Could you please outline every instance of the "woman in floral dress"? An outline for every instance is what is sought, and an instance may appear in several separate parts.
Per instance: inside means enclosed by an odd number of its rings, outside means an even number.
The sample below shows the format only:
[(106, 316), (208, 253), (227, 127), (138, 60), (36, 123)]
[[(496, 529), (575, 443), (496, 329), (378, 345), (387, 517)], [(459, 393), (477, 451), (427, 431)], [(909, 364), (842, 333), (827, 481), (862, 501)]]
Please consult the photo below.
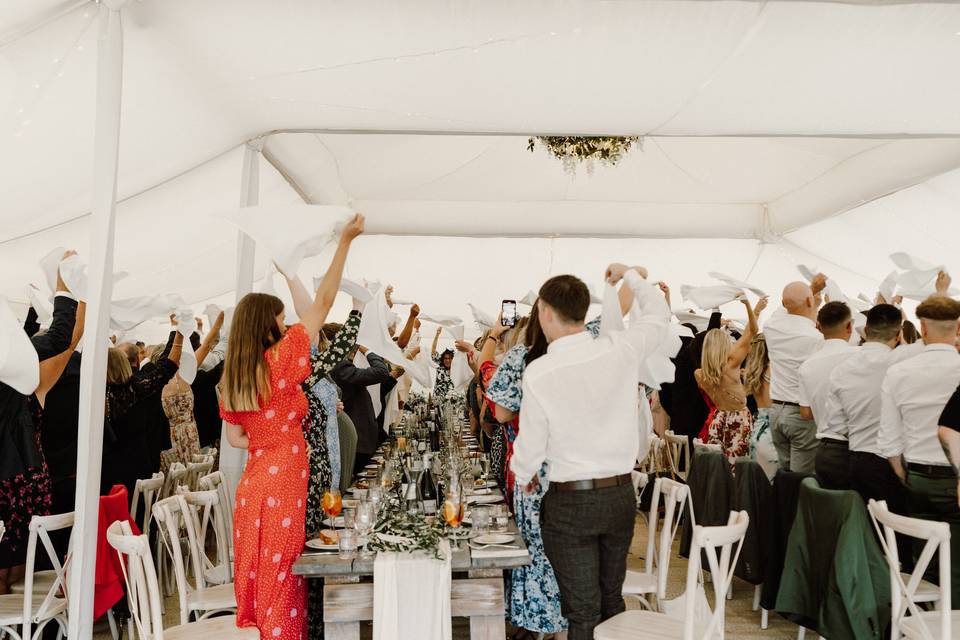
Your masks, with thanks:
[(306, 586), (302, 577), (292, 575), (292, 567), (305, 544), (305, 516), (309, 473), (305, 438), (301, 426), (309, 406), (301, 385), (311, 373), (310, 354), (311, 339), (318, 334), (334, 301), (351, 241), (363, 231), (363, 217), (357, 215), (344, 229), (336, 252), (311, 304), (300, 316), (301, 323), (285, 329), (282, 300), (267, 294), (248, 294), (239, 302), (234, 314), (222, 383), (221, 414), (228, 423), (226, 434), (231, 446), (248, 449), (249, 458), (237, 489), (234, 520), (235, 542), (235, 584), (238, 627), (257, 627), (262, 637), (283, 640), (303, 640), (306, 634)]
[(169, 423), (172, 448), (161, 452), (161, 469), (164, 474), (168, 473), (170, 465), (177, 461), (185, 466), (193, 461), (193, 457), (200, 454), (199, 434), (194, 414), (194, 396), (190, 385), (186, 384), (178, 373), (164, 388), (162, 394), (162, 406)]
[(437, 370), (434, 388), (434, 397), (438, 400), (443, 400), (454, 388), (450, 372), (454, 355), (452, 350), (446, 349), (442, 353), (438, 353), (437, 348), (439, 338), (442, 332), (442, 327), (438, 327), (433, 342), (431, 352), (431, 357), (433, 361), (437, 366)]

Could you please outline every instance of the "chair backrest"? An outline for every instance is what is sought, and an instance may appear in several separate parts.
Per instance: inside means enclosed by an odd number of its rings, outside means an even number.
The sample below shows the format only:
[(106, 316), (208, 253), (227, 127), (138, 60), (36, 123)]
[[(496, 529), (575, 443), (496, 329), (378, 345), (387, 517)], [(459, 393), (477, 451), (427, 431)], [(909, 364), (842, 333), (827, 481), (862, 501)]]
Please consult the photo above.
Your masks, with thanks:
[(164, 499), (176, 493), (176, 487), (186, 482), (188, 473), (186, 468), (181, 462), (173, 462), (170, 466), (167, 472), (161, 495), (157, 499)]
[[(44, 516), (32, 516), (30, 523), (24, 581), (23, 622), (24, 620), (23, 638), (31, 638), (31, 625), (42, 624), (56, 616), (66, 608), (68, 600), (66, 574), (72, 555), (72, 535), (69, 543), (67, 555), (62, 564), (50, 538), (50, 532), (72, 528), (74, 523), (74, 512)], [(42, 545), (56, 576), (39, 606), (35, 606), (34, 597), (33, 584), (38, 540)]]
[(213, 465), (213, 459), (202, 455), (202, 461), (194, 461), (187, 463), (187, 486), (193, 491), (198, 489), (199, 478), (208, 474), (212, 471)]
[[(690, 468), (690, 464), (691, 456), (688, 437), (676, 434), (669, 430), (665, 432), (664, 439), (667, 445), (672, 471), (677, 476), (685, 479)], [(683, 471), (680, 470), (680, 462), (682, 458), (684, 464)]]
[(221, 471), (215, 471), (199, 479), (199, 490), (214, 490), (218, 491), (220, 502), (220, 508), (223, 514), (225, 528), (228, 543), (232, 549), (233, 537), (233, 500), (230, 494), (228, 486)]
[[(225, 516), (221, 506), (220, 493), (216, 490), (194, 491), (186, 491), (181, 487), (177, 494), (186, 500), (197, 536), (198, 544), (193, 549), (205, 570), (213, 571), (219, 567), (226, 583), (232, 581), (232, 570), (230, 564), (229, 546), (230, 540), (227, 535)], [(211, 525), (213, 529), (217, 548), (217, 557), (216, 562), (211, 561), (206, 552), (205, 542)]]
[(1, 542), (4, 535), (5, 531), (5, 529), (4, 524), (2, 520), (0, 520), (0, 540)]
[[(868, 504), (868, 510), (876, 528), (887, 559), (891, 578), (891, 637), (900, 638), (899, 628), (908, 611), (913, 616), (920, 616), (921, 612), (914, 600), (914, 595), (934, 554), (938, 553), (940, 598), (938, 608), (941, 617), (940, 626), (942, 639), (951, 639), (951, 580), (950, 529), (948, 523), (911, 518), (890, 512), (885, 501), (876, 501), (871, 499)], [(923, 549), (916, 562), (914, 570), (907, 583), (903, 580), (896, 541), (896, 533), (924, 541)], [(921, 617), (920, 622), (927, 638), (934, 638)]]
[(721, 452), (721, 454), (723, 450), (721, 444), (711, 443), (705, 443), (699, 438), (695, 438), (693, 441), (694, 449), (695, 453), (697, 449), (704, 449), (708, 451)]
[(127, 589), (127, 594), (130, 613), (139, 633), (139, 640), (163, 640), (163, 626), (161, 604), (161, 596), (148, 538), (144, 535), (134, 536), (128, 522), (114, 521), (107, 530), (107, 542), (119, 553)]
[[(657, 580), (657, 598), (661, 600), (665, 598), (669, 564), (674, 539), (683, 515), (684, 507), (689, 501), (689, 489), (686, 485), (667, 478), (657, 478), (654, 483), (648, 518), (648, 531), (645, 572), (649, 574), (656, 572)], [(658, 534), (660, 498), (664, 502), (664, 514), (662, 526)]]
[(158, 472), (148, 479), (137, 479), (131, 500), (130, 513), (131, 517), (136, 520), (141, 499), (142, 497), (144, 504), (144, 509), (140, 529), (145, 535), (149, 535), (152, 515), (152, 509), (153, 505), (162, 492), (165, 482), (164, 473)]
[(699, 636), (699, 640), (723, 639), (725, 631), (725, 612), (726, 596), (729, 591), (738, 559), (749, 522), (749, 516), (745, 511), (731, 512), (726, 526), (694, 526), (686, 582), (686, 608), (684, 620), (684, 640), (697, 640), (695, 633), (697, 598), (695, 597), (702, 574), (701, 567), (701, 555), (706, 556), (713, 583), (714, 595), (714, 607), (703, 635)]
[[(188, 624), (190, 611), (187, 606), (187, 595), (194, 590), (202, 590), (205, 586), (201, 561), (199, 554), (196, 550), (199, 540), (191, 510), (181, 495), (174, 495), (157, 502), (153, 508), (154, 514), (159, 530), (158, 534), (166, 547), (172, 563), (178, 593), (181, 624)], [(187, 578), (187, 567), (181, 544), (181, 529), (185, 529), (187, 536), (187, 549), (192, 572), (195, 578), (195, 586), (190, 585)]]

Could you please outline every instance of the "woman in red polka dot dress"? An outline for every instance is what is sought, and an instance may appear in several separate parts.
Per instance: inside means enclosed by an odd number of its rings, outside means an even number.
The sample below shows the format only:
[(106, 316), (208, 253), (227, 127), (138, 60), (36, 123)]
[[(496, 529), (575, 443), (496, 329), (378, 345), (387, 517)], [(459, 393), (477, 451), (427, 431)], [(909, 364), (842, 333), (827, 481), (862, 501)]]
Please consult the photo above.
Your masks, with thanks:
[(236, 493), (234, 524), (235, 585), (238, 627), (257, 626), (263, 639), (300, 640), (306, 638), (306, 587), (304, 578), (292, 575), (292, 565), (302, 551), (305, 543), (305, 506), (308, 482), (308, 466), (305, 440), (300, 425), (308, 406), (300, 384), (310, 374), (310, 342), (320, 329), (335, 298), (351, 242), (363, 231), (364, 219), (359, 214), (344, 228), (335, 256), (316, 293), (316, 298), (299, 323), (285, 330), (283, 302), (268, 294), (249, 294), (240, 300), (234, 313), (222, 384), (222, 416), (228, 423), (227, 435), (231, 446), (248, 449), (248, 461)]

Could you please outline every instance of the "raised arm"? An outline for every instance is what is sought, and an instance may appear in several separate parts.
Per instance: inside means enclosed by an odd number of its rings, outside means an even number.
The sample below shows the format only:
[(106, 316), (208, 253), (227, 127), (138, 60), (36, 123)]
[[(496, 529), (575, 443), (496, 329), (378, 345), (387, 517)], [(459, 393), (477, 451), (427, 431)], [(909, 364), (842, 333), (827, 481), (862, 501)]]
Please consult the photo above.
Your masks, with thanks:
[[(740, 298), (746, 309), (748, 317), (747, 327), (732, 349), (728, 358), (728, 366), (739, 368), (742, 364), (749, 354), (752, 341), (758, 332), (757, 314), (747, 298), (744, 296)], [(758, 309), (762, 310), (766, 306), (763, 298), (758, 304)]]
[(86, 303), (80, 302), (77, 308), (77, 320), (75, 324), (71, 341), (67, 349), (61, 353), (40, 363), (40, 383), (35, 393), (41, 405), (45, 405), (45, 396), (60, 378), (84, 333)]
[[(284, 274), (291, 296), (297, 317), (302, 319), (309, 311), (312, 304), (311, 297), (299, 276), (295, 275), (291, 278)], [(319, 333), (311, 334), (311, 346), (317, 346)]]
[(611, 264), (606, 271), (607, 281), (614, 285), (622, 279), (632, 290), (640, 308), (640, 315), (636, 318), (631, 318), (629, 325), (624, 332), (615, 332), (612, 336), (621, 339), (642, 357), (651, 345), (658, 344), (666, 335), (671, 313), (661, 293), (645, 281), (647, 271), (641, 267), (631, 268), (621, 264)]
[[(56, 290), (52, 322), (47, 331), (42, 335), (34, 335), (31, 339), (40, 361), (53, 357), (67, 350), (73, 335), (77, 311), (77, 301), (64, 282), (58, 268)], [(68, 250), (64, 255), (64, 259), (76, 253)]]
[(311, 388), (331, 372), (336, 365), (342, 362), (355, 345), (362, 317), (361, 311), (355, 308), (342, 327), (336, 334), (330, 344), (324, 351), (317, 353), (311, 356), (312, 371), (304, 383), (306, 387)]
[(397, 344), (400, 349), (405, 349), (408, 345), (414, 331), (417, 318), (420, 312), (419, 306), (415, 304), (411, 306), (411, 307), (407, 322), (399, 335), (397, 340)]
[(442, 331), (442, 327), (437, 327), (436, 333), (432, 343), (431, 350), (431, 355), (435, 358), (437, 355), (437, 348), (439, 339)]
[(364, 231), (364, 217), (358, 213), (344, 228), (336, 251), (329, 267), (318, 288), (313, 302), (300, 318), (308, 336), (312, 341), (326, 320), (328, 313), (334, 302), (343, 274), (343, 270), (352, 241)]
[(198, 364), (202, 364), (213, 347), (219, 342), (220, 334), (224, 319), (224, 313), (221, 311), (215, 320), (211, 329), (203, 341), (200, 347), (195, 354)]
[(32, 338), (40, 329), (37, 312), (32, 305), (28, 310), (28, 312), (24, 322), (24, 331), (26, 332), (27, 336)]
[(348, 362), (344, 362), (335, 367), (331, 375), (340, 386), (351, 384), (355, 385), (368, 386), (387, 382), (390, 378), (390, 368), (382, 358), (376, 354), (369, 352), (363, 347), (358, 347), (366, 356), (370, 366), (366, 368), (360, 368)]

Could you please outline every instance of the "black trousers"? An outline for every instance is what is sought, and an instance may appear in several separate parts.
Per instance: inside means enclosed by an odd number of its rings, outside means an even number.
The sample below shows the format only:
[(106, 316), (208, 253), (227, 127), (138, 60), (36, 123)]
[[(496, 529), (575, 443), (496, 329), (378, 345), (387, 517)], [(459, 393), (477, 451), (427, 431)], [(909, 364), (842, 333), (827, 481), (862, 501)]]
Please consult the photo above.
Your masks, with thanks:
[(815, 475), (821, 487), (833, 490), (845, 490), (851, 488), (850, 468), (848, 442), (830, 438), (821, 438), (816, 454), (815, 461)]
[(569, 622), (569, 640), (592, 640), (595, 626), (603, 621), (625, 610), (622, 592), (627, 556), (633, 535), (635, 516), (637, 507), (632, 485), (628, 484), (614, 487), (579, 491), (559, 491), (551, 487), (544, 497), (541, 508), (541, 527), (546, 555), (552, 566), (559, 585), (562, 612)]
[[(907, 490), (894, 471), (888, 460), (872, 453), (853, 451), (850, 454), (850, 468), (851, 488), (859, 493), (866, 504), (869, 500), (886, 501), (888, 508), (894, 513), (907, 516)], [(896, 538), (900, 560), (905, 571), (911, 570), (914, 564), (912, 556), (912, 544), (909, 538), (897, 534)]]

